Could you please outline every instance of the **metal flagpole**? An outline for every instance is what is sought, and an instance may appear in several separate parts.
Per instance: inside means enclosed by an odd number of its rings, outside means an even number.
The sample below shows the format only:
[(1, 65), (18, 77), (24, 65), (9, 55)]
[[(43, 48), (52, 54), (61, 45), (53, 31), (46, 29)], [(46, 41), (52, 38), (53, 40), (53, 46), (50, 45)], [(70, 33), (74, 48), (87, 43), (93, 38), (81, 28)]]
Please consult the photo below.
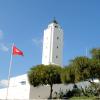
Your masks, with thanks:
[(8, 84), (7, 89), (6, 100), (8, 99), (9, 88), (10, 82), (11, 69), (12, 65), (12, 61), (13, 55), (12, 55), (14, 43), (12, 45), (11, 55), (9, 68), (8, 79)]

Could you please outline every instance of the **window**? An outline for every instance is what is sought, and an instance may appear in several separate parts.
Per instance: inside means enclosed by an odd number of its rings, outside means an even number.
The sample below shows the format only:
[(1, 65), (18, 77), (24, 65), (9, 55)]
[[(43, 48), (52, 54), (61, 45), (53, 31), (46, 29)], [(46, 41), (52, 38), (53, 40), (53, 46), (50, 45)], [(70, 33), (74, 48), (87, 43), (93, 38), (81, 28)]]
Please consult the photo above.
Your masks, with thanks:
[(26, 83), (26, 81), (21, 81), (21, 83), (20, 81), (21, 85), (25, 85)]
[(58, 26), (55, 26), (55, 28), (58, 28)]
[(58, 49), (58, 46), (57, 47)]
[(58, 58), (58, 56), (55, 57)]
[(60, 37), (57, 37), (57, 41), (59, 38)]

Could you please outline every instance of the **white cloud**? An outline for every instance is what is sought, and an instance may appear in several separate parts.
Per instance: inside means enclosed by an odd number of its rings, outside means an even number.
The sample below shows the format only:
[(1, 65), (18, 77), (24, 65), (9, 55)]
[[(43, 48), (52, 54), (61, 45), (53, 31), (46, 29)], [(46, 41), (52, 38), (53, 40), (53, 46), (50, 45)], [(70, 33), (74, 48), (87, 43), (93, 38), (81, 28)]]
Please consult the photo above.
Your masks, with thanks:
[(0, 87), (7, 87), (8, 83), (8, 80), (0, 80)]
[(6, 44), (0, 43), (0, 50), (4, 52), (8, 52), (9, 48), (5, 45)]
[(32, 41), (35, 45), (39, 46), (42, 45), (42, 41), (44, 41), (42, 39), (34, 38), (33, 37)]

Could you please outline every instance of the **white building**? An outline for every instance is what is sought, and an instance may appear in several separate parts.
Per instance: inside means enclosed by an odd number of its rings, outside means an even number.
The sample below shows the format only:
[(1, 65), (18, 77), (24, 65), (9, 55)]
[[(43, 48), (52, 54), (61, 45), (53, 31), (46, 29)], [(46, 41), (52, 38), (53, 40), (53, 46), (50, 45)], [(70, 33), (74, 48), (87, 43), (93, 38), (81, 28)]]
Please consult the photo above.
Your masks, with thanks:
[(43, 98), (41, 99), (46, 98), (50, 97), (49, 96), (49, 89), (50, 91), (49, 86), (44, 86), (34, 87), (29, 84), (27, 74), (23, 74), (25, 75), (15, 76), (17, 77), (12, 77), (10, 80), (10, 84), (8, 90), (8, 96), (7, 93), (7, 88), (4, 88), (0, 89), (0, 100), (7, 100), (5, 99), (10, 100), (32, 100)]
[[(0, 89), (0, 100), (29, 100), (43, 99), (43, 100), (48, 98), (50, 94), (50, 87), (51, 86), (47, 85), (42, 86), (34, 87), (29, 84), (27, 74), (23, 74), (25, 75), (21, 75), (16, 77), (12, 77), (10, 80), (10, 85), (8, 91), (8, 97), (7, 94), (7, 88), (4, 88)], [(55, 84), (54, 86), (53, 84), (53, 95), (55, 91), (56, 91), (56, 92), (60, 90), (61, 87), (63, 90), (66, 90), (66, 85), (61, 84), (59, 85)], [(71, 84), (70, 89), (72, 86)], [(6, 98), (7, 95), (7, 99)]]
[(2, 99), (3, 100), (3, 99), (6, 100), (6, 96), (7, 98), (7, 100), (12, 100), (19, 99), (19, 100), (23, 99), (21, 100), (25, 99), (29, 99), (30, 95), (30, 86), (27, 79), (27, 75), (25, 74), (23, 75), (22, 75), (15, 77), (11, 78), (10, 81), (8, 91), (8, 96), (7, 93), (7, 88), (4, 88), (0, 89), (0, 100)]
[(49, 24), (47, 29), (44, 30), (43, 46), (42, 60), (42, 64), (46, 65), (53, 64), (59, 65), (62, 66), (62, 62), (63, 50), (63, 30), (62, 29), (56, 20), (53, 21), (53, 22)]

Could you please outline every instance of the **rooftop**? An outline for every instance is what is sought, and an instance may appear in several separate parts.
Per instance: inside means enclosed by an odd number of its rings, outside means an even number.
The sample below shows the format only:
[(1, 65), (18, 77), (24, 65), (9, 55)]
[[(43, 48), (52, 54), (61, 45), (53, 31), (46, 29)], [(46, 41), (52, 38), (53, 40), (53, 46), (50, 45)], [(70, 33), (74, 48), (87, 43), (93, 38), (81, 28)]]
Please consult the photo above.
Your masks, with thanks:
[(54, 19), (52, 22), (56, 24), (58, 24), (58, 22)]

